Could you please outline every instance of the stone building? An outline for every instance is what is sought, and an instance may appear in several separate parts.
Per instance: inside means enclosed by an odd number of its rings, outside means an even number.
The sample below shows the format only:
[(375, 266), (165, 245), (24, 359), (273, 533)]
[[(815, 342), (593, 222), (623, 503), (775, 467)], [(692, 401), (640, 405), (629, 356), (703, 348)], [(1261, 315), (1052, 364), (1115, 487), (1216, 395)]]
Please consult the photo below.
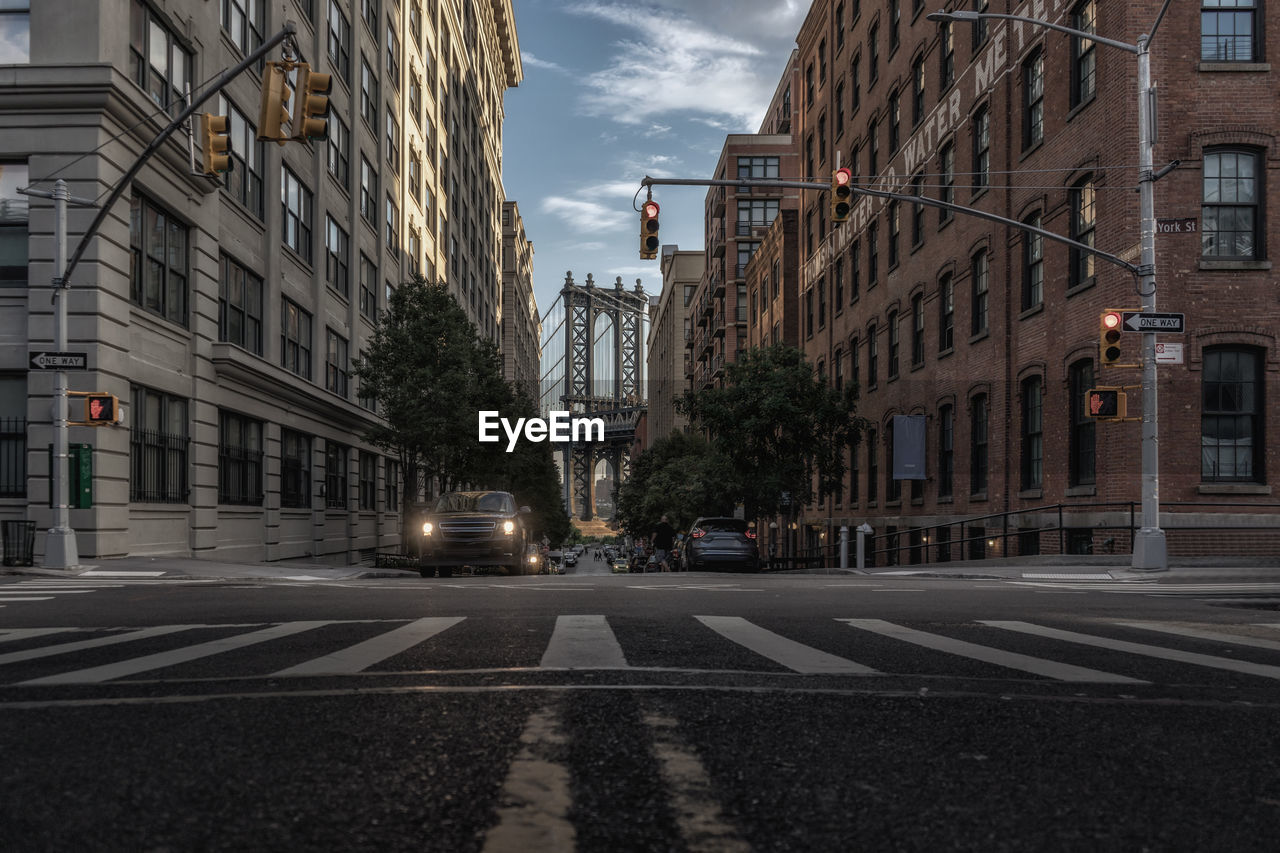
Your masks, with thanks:
[(650, 298), (649, 316), (650, 324), (647, 348), (648, 370), (648, 411), (645, 449), (659, 439), (687, 426), (688, 418), (675, 412), (675, 400), (689, 388), (687, 377), (691, 364), (691, 352), (687, 345), (693, 337), (692, 302), (705, 268), (705, 254), (701, 251), (680, 251), (676, 245), (662, 246), (661, 267), (663, 276), (661, 295)]
[(529, 240), (516, 201), (503, 202), (502, 220), (503, 236), (503, 251), (501, 317), (501, 347), (504, 377), (526, 391), (533, 402), (539, 397), (541, 324), (533, 288), (533, 243)]
[[(0, 293), (0, 397), (5, 445), (0, 450), (0, 517), (33, 519), (41, 531), (50, 526), (48, 477), (53, 381), (48, 371), (28, 370), (28, 354), (52, 345), (53, 210), (50, 202), (14, 194), (20, 186), (47, 190), (55, 177), (65, 178), (74, 197), (102, 198), (182, 106), (182, 97), (233, 66), (290, 20), (296, 21), (295, 56), (333, 78), (327, 141), (275, 145), (256, 141), (261, 72), (251, 68), (206, 103), (207, 112), (229, 116), (234, 170), (215, 178), (191, 168), (186, 138), (176, 133), (141, 170), (102, 224), (69, 283), (70, 349), (88, 353), (88, 371), (70, 373), (70, 388), (108, 392), (119, 397), (125, 417), (117, 427), (71, 427), (70, 441), (92, 448), (92, 506), (70, 511), (80, 558), (155, 553), (235, 558), (353, 561), (400, 541), (400, 464), (359, 438), (376, 417), (350, 373), (393, 289), (415, 273), (446, 280), (484, 336), (497, 339), (500, 304), (501, 135), (504, 91), (520, 82), (522, 73), (510, 0), (290, 0), (268, 3), (245, 0), (43, 0), (4, 15), (24, 17), (25, 38), (5, 43), (0, 165), (5, 258)], [(68, 243), (78, 244), (94, 211), (72, 208)]]

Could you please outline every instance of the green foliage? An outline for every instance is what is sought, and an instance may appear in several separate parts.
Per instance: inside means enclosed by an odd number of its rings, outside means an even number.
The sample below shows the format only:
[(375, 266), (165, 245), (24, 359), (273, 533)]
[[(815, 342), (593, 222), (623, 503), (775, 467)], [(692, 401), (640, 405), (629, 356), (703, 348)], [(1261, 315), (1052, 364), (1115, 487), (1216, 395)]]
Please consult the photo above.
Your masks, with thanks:
[(699, 516), (732, 514), (735, 502), (724, 486), (731, 476), (730, 463), (701, 436), (677, 431), (660, 440), (632, 461), (631, 476), (619, 489), (616, 499), (616, 517), (619, 527), (635, 535), (647, 535), (664, 513), (677, 530), (687, 528)]
[(714, 449), (728, 464), (722, 487), (725, 493), (745, 505), (747, 518), (776, 514), (781, 508), (783, 493), (789, 493), (793, 505), (804, 505), (840, 490), (846, 475), (845, 454), (868, 423), (854, 414), (852, 386), (838, 392), (818, 376), (798, 349), (781, 344), (739, 352), (738, 360), (726, 367), (726, 386), (686, 393), (676, 407), (690, 416), (695, 428), (706, 429)]

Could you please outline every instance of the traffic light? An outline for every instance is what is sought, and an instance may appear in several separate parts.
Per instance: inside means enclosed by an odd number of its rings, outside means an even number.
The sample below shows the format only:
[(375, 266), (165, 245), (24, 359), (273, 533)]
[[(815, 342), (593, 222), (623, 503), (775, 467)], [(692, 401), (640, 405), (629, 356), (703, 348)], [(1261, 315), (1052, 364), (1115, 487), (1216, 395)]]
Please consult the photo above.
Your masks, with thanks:
[(658, 215), (660, 210), (659, 205), (651, 200), (647, 200), (642, 206), (641, 211), (640, 246), (640, 259), (655, 259), (660, 245)]
[(298, 66), (299, 102), (296, 115), (294, 139), (318, 140), (327, 138), (327, 120), (330, 110), (330, 100), (328, 96), (332, 88), (332, 75), (310, 71), (310, 66), (304, 63)]
[(1100, 317), (1100, 340), (1099, 345), (1100, 363), (1104, 366), (1112, 366), (1118, 362), (1122, 354), (1120, 343), (1122, 332), (1122, 315), (1120, 311), (1108, 310), (1102, 313)]
[(90, 425), (98, 425), (113, 424), (118, 421), (118, 400), (116, 396), (109, 394), (92, 394), (85, 397), (85, 422)]
[(1126, 417), (1127, 411), (1127, 396), (1121, 388), (1115, 387), (1098, 387), (1090, 389), (1086, 392), (1085, 408), (1087, 416), (1102, 419), (1122, 419)]
[(289, 127), (291, 118), (289, 108), (292, 91), (288, 84), (287, 75), (292, 66), (282, 62), (266, 62), (264, 71), (261, 94), (257, 139), (261, 141), (275, 141), (282, 146), (290, 139)]
[(846, 221), (851, 213), (852, 203), (852, 173), (850, 169), (842, 167), (833, 172), (831, 184), (831, 219), (833, 223)]
[(201, 136), (203, 168), (205, 174), (210, 176), (231, 171), (233, 164), (230, 154), (231, 147), (229, 116), (206, 114), (201, 115), (202, 132)]

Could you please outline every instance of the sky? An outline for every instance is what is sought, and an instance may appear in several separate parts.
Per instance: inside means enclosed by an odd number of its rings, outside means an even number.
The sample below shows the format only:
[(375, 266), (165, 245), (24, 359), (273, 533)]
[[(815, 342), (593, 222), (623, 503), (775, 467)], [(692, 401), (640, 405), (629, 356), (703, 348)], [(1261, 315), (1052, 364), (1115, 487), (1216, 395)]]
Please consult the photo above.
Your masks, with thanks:
[[(514, 7), (524, 80), (505, 94), (503, 181), (506, 199), (516, 201), (534, 249), (534, 289), (540, 312), (548, 312), (570, 269), (579, 284), (591, 273), (597, 283), (612, 285), (618, 275), (629, 290), (639, 277), (647, 293), (655, 295), (661, 290), (660, 260), (639, 260), (639, 200), (633, 200), (643, 177), (711, 178), (727, 133), (755, 133), (780, 79), (811, 0), (517, 0)], [(660, 204), (660, 241), (687, 250), (702, 250), (705, 187), (655, 187), (653, 199)]]

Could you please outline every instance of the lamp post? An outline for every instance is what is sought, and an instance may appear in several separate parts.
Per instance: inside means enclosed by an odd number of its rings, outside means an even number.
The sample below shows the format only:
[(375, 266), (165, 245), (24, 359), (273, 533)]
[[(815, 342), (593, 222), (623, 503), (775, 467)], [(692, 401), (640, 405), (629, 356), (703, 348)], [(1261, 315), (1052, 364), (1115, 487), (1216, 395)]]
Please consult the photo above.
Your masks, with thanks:
[[(1010, 14), (964, 11), (930, 13), (927, 18), (934, 21), (977, 21), (988, 18), (1017, 21), (1061, 32), (1136, 54), (1138, 62), (1139, 201), (1140, 211), (1140, 263), (1136, 272), (1143, 313), (1155, 313), (1156, 307), (1154, 233), (1155, 229), (1154, 202), (1153, 140), (1154, 132), (1151, 100), (1153, 95), (1150, 76), (1149, 44), (1164, 13), (1162, 9), (1150, 32), (1139, 36), (1135, 45), (1106, 38), (1087, 32), (1031, 17)], [(1159, 478), (1157, 373), (1155, 359), (1155, 331), (1147, 330), (1142, 333), (1142, 419), (1141, 442), (1142, 504), (1141, 526), (1134, 539), (1131, 567), (1136, 570), (1163, 571), (1168, 568), (1165, 534), (1159, 525)]]

